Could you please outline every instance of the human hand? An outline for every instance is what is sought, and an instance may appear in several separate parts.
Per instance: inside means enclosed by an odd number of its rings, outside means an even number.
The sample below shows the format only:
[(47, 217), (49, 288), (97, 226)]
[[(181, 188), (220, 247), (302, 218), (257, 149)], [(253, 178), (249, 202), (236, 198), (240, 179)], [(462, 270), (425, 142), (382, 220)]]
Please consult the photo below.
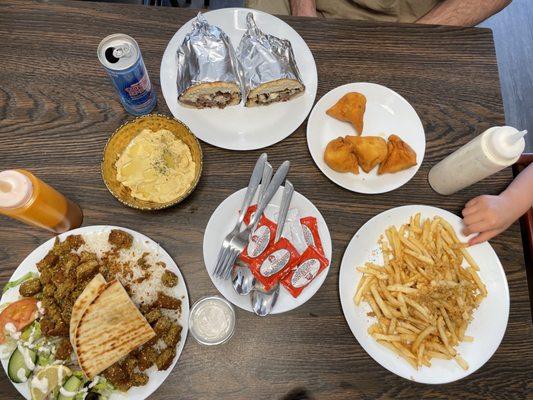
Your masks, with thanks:
[(517, 219), (513, 210), (513, 204), (503, 193), (497, 196), (485, 195), (476, 197), (468, 202), (462, 212), (464, 226), (463, 233), (467, 236), (473, 233), (478, 233), (478, 235), (468, 241), (468, 245), (474, 245), (489, 240), (505, 230)]
[(291, 0), (291, 15), (295, 16), (306, 17), (317, 17), (316, 4), (315, 0)]

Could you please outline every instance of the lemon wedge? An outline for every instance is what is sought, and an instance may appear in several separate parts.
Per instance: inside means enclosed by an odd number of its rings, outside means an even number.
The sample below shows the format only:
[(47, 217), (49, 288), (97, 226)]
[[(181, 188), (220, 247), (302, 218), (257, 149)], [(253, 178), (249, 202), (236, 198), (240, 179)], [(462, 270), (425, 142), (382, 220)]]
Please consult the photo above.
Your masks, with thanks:
[(69, 368), (62, 365), (49, 365), (38, 371), (34, 376), (30, 382), (30, 391), (32, 400), (44, 400), (53, 390), (62, 385), (66, 378), (72, 375), (72, 372)]

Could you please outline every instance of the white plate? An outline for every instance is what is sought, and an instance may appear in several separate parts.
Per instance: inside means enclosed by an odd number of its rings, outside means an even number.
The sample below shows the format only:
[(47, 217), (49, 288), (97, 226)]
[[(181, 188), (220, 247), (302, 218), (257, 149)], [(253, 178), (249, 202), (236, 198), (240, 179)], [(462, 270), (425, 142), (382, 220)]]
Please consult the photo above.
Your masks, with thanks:
[(359, 307), (354, 306), (353, 298), (357, 284), (362, 275), (356, 268), (368, 261), (381, 263), (383, 259), (377, 241), (389, 226), (394, 225), (398, 227), (409, 222), (409, 217), (420, 211), (422, 217), (441, 216), (451, 224), (462, 241), (467, 239), (461, 234), (462, 224), (461, 219), (450, 212), (434, 207), (419, 205), (411, 205), (390, 209), (372, 218), (359, 229), (348, 245), (341, 264), (339, 280), (340, 299), (345, 317), (352, 332), (365, 351), (377, 362), (390, 371), (404, 378), (422, 383), (439, 384), (455, 381), (465, 377), (474, 372), (487, 362), (499, 346), (506, 329), (509, 312), (509, 292), (505, 273), (497, 256), (490, 244), (485, 243), (469, 248), (469, 252), (480, 267), (479, 276), (487, 287), (488, 295), (474, 313), (474, 317), (467, 330), (466, 334), (475, 337), (472, 343), (463, 342), (457, 347), (459, 354), (469, 363), (469, 369), (465, 371), (453, 360), (432, 359), (432, 367), (423, 367), (417, 371), (404, 360), (376, 342), (367, 332), (367, 328), (376, 320), (366, 315), (371, 311), (369, 306), (363, 301)]
[(230, 38), (236, 49), (246, 29), (246, 15), (252, 11), (258, 27), (265, 32), (281, 38), (287, 39), (291, 42), (299, 70), (306, 89), (303, 95), (293, 100), (262, 107), (245, 107), (241, 104), (220, 109), (194, 109), (181, 106), (178, 102), (176, 80), (177, 72), (175, 55), (186, 34), (191, 31), (192, 20), (181, 27), (169, 42), (162, 59), (160, 71), (161, 88), (166, 102), (174, 117), (185, 123), (199, 139), (215, 146), (233, 150), (249, 150), (263, 148), (274, 144), (284, 139), (296, 130), (309, 114), (315, 100), (317, 87), (317, 73), (316, 66), (312, 53), (300, 35), (287, 24), (278, 18), (260, 11), (241, 8), (230, 8), (211, 11), (204, 14), (208, 22), (223, 29)]
[[(126, 228), (104, 225), (106, 226), (89, 226), (76, 229), (69, 231), (58, 236), (62, 240), (73, 234), (91, 234), (111, 231), (113, 229), (119, 229), (128, 232), (134, 237), (134, 241), (138, 241), (142, 243), (154, 254), (158, 254), (169, 270), (175, 273), (179, 279), (175, 295), (182, 299), (182, 311), (180, 317), (179, 322), (182, 327), (181, 339), (176, 350), (176, 355), (172, 364), (166, 371), (155, 371), (153, 366), (148, 371), (149, 381), (147, 385), (140, 387), (132, 387), (126, 394), (114, 393), (110, 396), (110, 400), (121, 400), (125, 399), (134, 400), (143, 400), (148, 398), (166, 379), (176, 364), (185, 344), (188, 330), (189, 306), (188, 294), (184, 279), (177, 265), (167, 252), (157, 243), (148, 237), (135, 231)], [(29, 272), (37, 272), (36, 263), (42, 259), (53, 246), (55, 238), (52, 238), (41, 245), (29, 254), (22, 262), (11, 277), (10, 281), (18, 279)], [(4, 294), (0, 300), (0, 304), (17, 300), (20, 296), (18, 291), (19, 287), (11, 289)], [(27, 383), (16, 384), (12, 383), (15, 387), (24, 398), (29, 400), (31, 397)], [(7, 375), (7, 368), (8, 360), (2, 360), (2, 365)]]
[[(352, 83), (335, 88), (322, 97), (317, 103), (311, 112), (307, 125), (307, 139), (309, 151), (318, 167), (327, 177), (338, 185), (354, 192), (372, 194), (387, 192), (398, 188), (405, 184), (415, 175), (423, 161), (426, 143), (424, 129), (419, 117), (413, 107), (400, 95), (387, 87), (372, 83)], [(392, 134), (396, 134), (413, 148), (417, 155), (417, 165), (406, 170), (391, 174), (377, 175), (378, 166), (367, 174), (361, 168), (358, 175), (350, 173), (340, 173), (333, 170), (324, 162), (323, 155), (328, 142), (340, 136), (351, 135), (357, 135), (355, 129), (350, 123), (340, 121), (327, 115), (326, 111), (348, 92), (358, 92), (364, 94), (367, 100), (364, 118), (363, 136), (380, 136), (386, 139)]]
[[(225, 298), (235, 305), (246, 311), (253, 312), (250, 303), (250, 296), (242, 296), (237, 294), (233, 288), (230, 280), (222, 280), (214, 277), (213, 272), (216, 262), (218, 253), (224, 238), (237, 223), (238, 213), (243, 203), (246, 187), (232, 194), (219, 205), (212, 215), (207, 225), (204, 236), (203, 247), (204, 262), (209, 275), (214, 285)], [(323, 283), (329, 270), (329, 266), (309, 284), (296, 299), (281, 285), (278, 301), (272, 310), (273, 314), (283, 313), (299, 307), (311, 298), (319, 289)], [(304, 196), (295, 191), (289, 208), (297, 208), (300, 212), (300, 217), (312, 216), (317, 219), (319, 233), (326, 257), (331, 263), (332, 245), (329, 231), (325, 221), (318, 209)], [(281, 187), (272, 200), (265, 213), (267, 217), (276, 222), (270, 205), (280, 205), (282, 196), (283, 187)]]

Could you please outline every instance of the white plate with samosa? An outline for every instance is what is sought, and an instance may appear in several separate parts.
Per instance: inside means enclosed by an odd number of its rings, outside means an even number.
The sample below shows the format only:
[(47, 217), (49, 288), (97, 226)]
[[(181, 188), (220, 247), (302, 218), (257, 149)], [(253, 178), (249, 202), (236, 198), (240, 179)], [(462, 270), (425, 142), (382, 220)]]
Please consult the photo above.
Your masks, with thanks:
[(319, 169), (331, 180), (338, 185), (353, 192), (375, 194), (392, 191), (409, 182), (417, 172), (424, 159), (426, 142), (424, 129), (421, 121), (411, 104), (398, 93), (382, 85), (371, 83), (350, 83), (331, 90), (317, 102), (310, 115), (307, 125), (307, 144), (312, 157)]

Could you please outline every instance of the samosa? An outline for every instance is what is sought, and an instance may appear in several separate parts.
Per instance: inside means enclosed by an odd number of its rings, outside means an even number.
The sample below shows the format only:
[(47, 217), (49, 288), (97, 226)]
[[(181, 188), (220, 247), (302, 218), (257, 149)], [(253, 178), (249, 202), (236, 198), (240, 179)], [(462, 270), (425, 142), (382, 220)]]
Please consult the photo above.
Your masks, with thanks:
[(354, 126), (358, 134), (361, 135), (363, 131), (363, 119), (366, 107), (366, 98), (363, 94), (356, 92), (349, 92), (339, 99), (336, 104), (327, 110), (326, 114), (339, 120), (349, 122)]
[(324, 154), (324, 160), (330, 168), (338, 172), (351, 172), (355, 174), (359, 174), (357, 159), (353, 145), (348, 141), (341, 137), (338, 137), (327, 144)]
[(386, 173), (395, 173), (409, 168), (417, 164), (415, 151), (404, 141), (396, 135), (391, 135), (388, 140), (387, 146), (388, 148), (388, 155), (386, 160), (380, 164), (378, 171), (379, 175)]
[(368, 173), (387, 158), (388, 151), (386, 140), (378, 136), (349, 136), (349, 135), (344, 138), (349, 141), (354, 146), (359, 163), (364, 172)]

